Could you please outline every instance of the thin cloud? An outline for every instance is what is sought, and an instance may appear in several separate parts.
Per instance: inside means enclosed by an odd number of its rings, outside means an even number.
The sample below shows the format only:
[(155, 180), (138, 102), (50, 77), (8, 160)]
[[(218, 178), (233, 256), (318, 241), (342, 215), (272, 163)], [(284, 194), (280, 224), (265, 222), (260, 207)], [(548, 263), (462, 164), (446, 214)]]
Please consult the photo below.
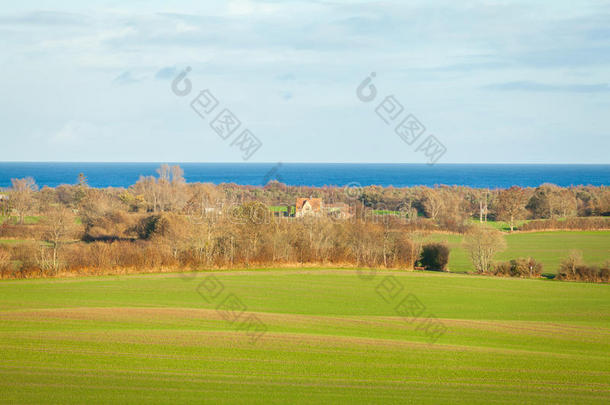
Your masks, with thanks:
[(4, 25), (7, 24), (32, 25), (54, 26), (69, 25), (85, 25), (89, 19), (88, 17), (80, 14), (52, 11), (34, 11), (17, 15), (7, 16), (0, 16), (0, 24)]
[(113, 80), (114, 85), (115, 84), (122, 85), (127, 85), (139, 82), (140, 80), (132, 76), (132, 74), (128, 71), (122, 73)]
[(155, 75), (156, 80), (157, 79), (164, 80), (175, 77), (177, 73), (177, 68), (174, 66), (170, 66), (168, 67), (164, 67), (159, 70)]
[(284, 91), (282, 92), (281, 93), (281, 97), (286, 101), (288, 101), (292, 99), (293, 97), (293, 93), (290, 91)]
[(517, 91), (540, 92), (563, 92), (586, 93), (610, 92), (610, 87), (607, 83), (589, 84), (549, 84), (527, 81), (514, 81), (516, 82), (511, 82), (492, 84), (484, 87), (485, 89), (503, 91)]

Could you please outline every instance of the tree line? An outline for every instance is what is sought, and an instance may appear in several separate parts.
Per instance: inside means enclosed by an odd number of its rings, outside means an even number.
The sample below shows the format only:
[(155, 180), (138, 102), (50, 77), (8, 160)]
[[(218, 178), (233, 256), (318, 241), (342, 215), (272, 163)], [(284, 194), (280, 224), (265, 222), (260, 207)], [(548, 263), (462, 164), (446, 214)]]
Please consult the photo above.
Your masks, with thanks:
[[(186, 268), (259, 266), (284, 264), (340, 265), (365, 267), (445, 269), (449, 254), (448, 247), (425, 243), (422, 235), (435, 231), (462, 232), (470, 242), (481, 228), (473, 225), (475, 221), (506, 220), (512, 231), (519, 220), (536, 219), (520, 228), (539, 230), (541, 221), (562, 229), (610, 229), (610, 199), (610, 188), (585, 186), (564, 188), (546, 184), (537, 188), (481, 189), (452, 186), (397, 188), (370, 186), (353, 191), (340, 187), (295, 187), (272, 181), (263, 187), (220, 184), (186, 183), (181, 167), (164, 165), (157, 170), (157, 176), (141, 177), (131, 188), (89, 188), (85, 175), (80, 175), (76, 184), (38, 189), (33, 179), (13, 179), (11, 188), (1, 193), (9, 198), (0, 198), (0, 237), (19, 238), (30, 241), (0, 248), (0, 271), (18, 276), (56, 274), (61, 271), (78, 272), (133, 271)], [(325, 215), (303, 218), (280, 217), (269, 210), (270, 206), (293, 205), (297, 197), (319, 197), (327, 204), (348, 203), (353, 214), (348, 220)], [(468, 248), (478, 247), (480, 255), (472, 258), (475, 270), (492, 274), (493, 262), (478, 243), (496, 240), (494, 234), (482, 236)]]

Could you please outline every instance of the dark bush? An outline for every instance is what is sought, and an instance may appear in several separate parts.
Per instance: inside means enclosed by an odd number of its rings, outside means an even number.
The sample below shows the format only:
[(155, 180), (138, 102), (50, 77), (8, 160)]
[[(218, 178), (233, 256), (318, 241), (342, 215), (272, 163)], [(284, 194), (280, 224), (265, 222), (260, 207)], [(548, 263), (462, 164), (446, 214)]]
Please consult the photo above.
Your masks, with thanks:
[(420, 262), (421, 266), (428, 270), (445, 271), (449, 260), (450, 248), (446, 244), (442, 243), (430, 243), (423, 245), (421, 254), (420, 258)]

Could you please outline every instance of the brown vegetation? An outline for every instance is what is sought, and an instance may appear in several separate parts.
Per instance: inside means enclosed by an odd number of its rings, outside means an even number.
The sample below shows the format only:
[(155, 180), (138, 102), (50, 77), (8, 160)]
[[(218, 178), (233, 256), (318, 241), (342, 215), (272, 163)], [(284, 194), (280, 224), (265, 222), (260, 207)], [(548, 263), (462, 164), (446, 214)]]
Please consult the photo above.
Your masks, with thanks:
[[(0, 202), (0, 212), (17, 218), (0, 224), (0, 237), (26, 240), (28, 242), (0, 247), (0, 271), (3, 277), (21, 277), (69, 272), (90, 274), (117, 271), (145, 271), (170, 269), (283, 265), (344, 265), (412, 269), (417, 261), (427, 269), (442, 270), (446, 267), (449, 250), (443, 245), (426, 245), (423, 249), (413, 236), (414, 231), (465, 233), (467, 247), (478, 272), (489, 273), (493, 268), (493, 256), (502, 246), (502, 237), (499, 232), (472, 226), (472, 220), (506, 219), (513, 230), (516, 220), (546, 218), (524, 224), (520, 230), (567, 229), (610, 229), (610, 218), (582, 218), (610, 214), (610, 189), (606, 187), (584, 187), (562, 188), (547, 184), (535, 189), (514, 187), (507, 190), (483, 190), (452, 186), (399, 188), (371, 186), (363, 188), (357, 197), (338, 187), (297, 187), (271, 182), (264, 187), (240, 186), (233, 184), (186, 184), (180, 167), (164, 165), (158, 170), (158, 176), (143, 177), (127, 189), (118, 188), (96, 189), (90, 188), (84, 175), (80, 175), (77, 184), (38, 189), (32, 179), (13, 179), (12, 186)], [(270, 211), (270, 206), (293, 208), (299, 197), (321, 202), (334, 210), (319, 210), (318, 216), (297, 218), (293, 209)], [(330, 215), (346, 205), (344, 215)], [(33, 220), (28, 216), (39, 216), (40, 221)]]
[(520, 259), (515, 259), (508, 262), (501, 262), (494, 265), (493, 274), (499, 276), (529, 278), (536, 278), (541, 276), (543, 268), (542, 264), (531, 258), (518, 258)]
[(567, 218), (562, 220), (556, 219), (540, 220), (536, 220), (523, 224), (520, 228), (521, 231), (534, 231), (557, 230), (610, 230), (610, 217), (575, 217), (573, 218)]
[(578, 251), (571, 251), (568, 257), (562, 261), (560, 268), (557, 274), (557, 278), (561, 280), (596, 282), (610, 282), (610, 261), (601, 267), (585, 265), (582, 258), (582, 252)]

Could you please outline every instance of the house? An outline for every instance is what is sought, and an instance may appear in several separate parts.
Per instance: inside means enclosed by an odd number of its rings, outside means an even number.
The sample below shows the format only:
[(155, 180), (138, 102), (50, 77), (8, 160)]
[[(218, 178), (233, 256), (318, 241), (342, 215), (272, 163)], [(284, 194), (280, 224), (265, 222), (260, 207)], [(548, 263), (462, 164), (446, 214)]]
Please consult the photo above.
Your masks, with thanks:
[(326, 214), (332, 217), (339, 219), (350, 219), (353, 215), (352, 207), (347, 204), (343, 203), (336, 203), (334, 204), (325, 204), (323, 208)]
[(295, 217), (318, 216), (322, 214), (322, 198), (297, 198), (296, 203), (296, 208)]

